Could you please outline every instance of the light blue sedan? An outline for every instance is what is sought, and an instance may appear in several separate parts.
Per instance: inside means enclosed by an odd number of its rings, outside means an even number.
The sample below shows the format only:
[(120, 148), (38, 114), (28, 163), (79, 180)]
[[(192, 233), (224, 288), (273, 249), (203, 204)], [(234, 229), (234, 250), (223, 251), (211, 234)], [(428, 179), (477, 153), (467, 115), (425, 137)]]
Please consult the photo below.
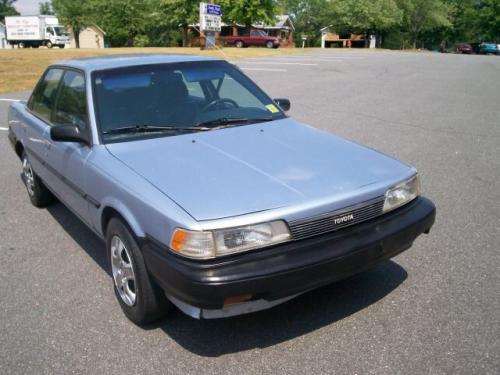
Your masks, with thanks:
[(9, 112), (9, 138), (22, 163), (22, 176), (32, 203), (38, 207), (47, 205), (56, 197), (105, 241), (116, 296), (126, 316), (137, 324), (145, 324), (163, 316), (173, 305), (195, 318), (216, 318), (241, 314), (268, 308), (308, 291), (362, 271), (409, 248), (420, 234), (429, 232), (435, 220), (435, 206), (420, 194), (419, 176), (414, 168), (371, 149), (300, 123), (284, 115), (291, 103), (285, 99), (272, 99), (236, 67), (227, 62), (210, 58), (164, 55), (124, 55), (65, 61), (48, 67), (27, 103), (21, 102), (12, 105)]

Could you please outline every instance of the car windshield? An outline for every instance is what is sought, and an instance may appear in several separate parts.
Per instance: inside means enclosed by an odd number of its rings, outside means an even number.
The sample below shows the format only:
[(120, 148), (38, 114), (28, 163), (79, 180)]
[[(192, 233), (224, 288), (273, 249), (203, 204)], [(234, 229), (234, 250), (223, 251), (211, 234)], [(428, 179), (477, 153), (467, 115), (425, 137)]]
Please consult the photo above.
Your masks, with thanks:
[(267, 36), (267, 35), (264, 31), (260, 30), (253, 30), (251, 33), (252, 36)]
[(225, 61), (200, 61), (196, 62), (172, 63), (128, 67), (93, 72), (92, 77), (96, 116), (102, 139), (105, 143), (126, 141), (147, 138), (173, 136), (191, 132), (216, 130), (225, 127), (241, 126), (279, 119), (286, 117), (272, 100), (254, 83), (238, 69)]

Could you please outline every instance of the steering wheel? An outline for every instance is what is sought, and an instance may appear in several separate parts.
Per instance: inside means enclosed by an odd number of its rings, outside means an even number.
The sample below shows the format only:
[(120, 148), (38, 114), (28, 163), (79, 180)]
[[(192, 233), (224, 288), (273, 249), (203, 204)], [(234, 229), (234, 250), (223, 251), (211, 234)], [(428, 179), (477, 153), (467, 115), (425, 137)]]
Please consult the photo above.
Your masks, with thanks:
[(209, 103), (201, 109), (201, 112), (206, 112), (213, 107), (214, 107), (219, 104), (223, 103), (227, 103), (231, 105), (235, 108), (239, 108), (239, 106), (234, 100), (227, 98), (222, 98), (220, 99), (216, 99)]

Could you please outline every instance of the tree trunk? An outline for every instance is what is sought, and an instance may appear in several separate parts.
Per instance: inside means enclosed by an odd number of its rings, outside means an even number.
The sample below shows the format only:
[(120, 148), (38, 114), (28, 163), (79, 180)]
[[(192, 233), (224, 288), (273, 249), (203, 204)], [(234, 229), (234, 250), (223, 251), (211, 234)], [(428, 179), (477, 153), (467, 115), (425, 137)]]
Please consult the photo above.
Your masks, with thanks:
[(378, 48), (382, 48), (383, 41), (384, 35), (384, 33), (382, 32), (378, 32), (374, 35), (376, 35), (376, 40), (375, 47)]
[(80, 38), (79, 40), (80, 33), (80, 29), (76, 27), (73, 27), (73, 33), (75, 42), (75, 46), (78, 50), (80, 47)]
[(187, 26), (183, 25), (182, 28), (182, 45), (183, 47), (187, 47), (188, 45), (188, 30)]

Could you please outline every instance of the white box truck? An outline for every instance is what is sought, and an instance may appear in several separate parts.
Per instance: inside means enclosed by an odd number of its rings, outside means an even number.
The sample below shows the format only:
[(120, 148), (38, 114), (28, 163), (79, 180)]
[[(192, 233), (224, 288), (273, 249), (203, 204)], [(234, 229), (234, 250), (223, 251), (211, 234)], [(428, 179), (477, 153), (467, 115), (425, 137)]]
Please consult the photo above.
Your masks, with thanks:
[(69, 41), (68, 35), (63, 27), (59, 25), (58, 19), (54, 16), (41, 15), (39, 16), (9, 16), (5, 17), (6, 34), (8, 43), (19, 48), (31, 47), (36, 48), (43, 46), (50, 48), (57, 46), (64, 48)]

